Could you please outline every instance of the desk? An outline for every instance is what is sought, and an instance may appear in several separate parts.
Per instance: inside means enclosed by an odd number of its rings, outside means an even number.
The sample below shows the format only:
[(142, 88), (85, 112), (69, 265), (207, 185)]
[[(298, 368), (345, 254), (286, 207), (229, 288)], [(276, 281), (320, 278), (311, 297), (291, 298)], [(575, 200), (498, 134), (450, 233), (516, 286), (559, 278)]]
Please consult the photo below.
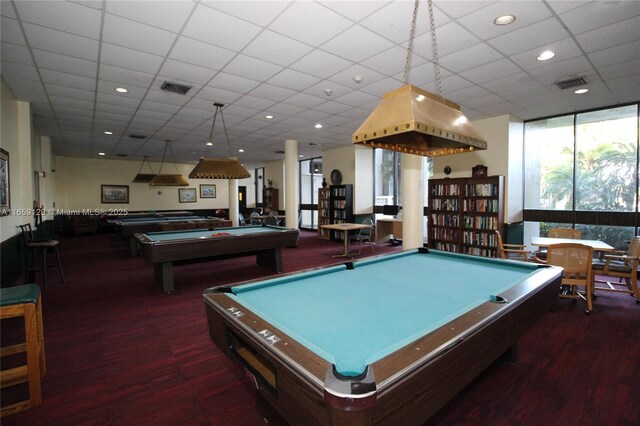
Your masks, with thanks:
[(344, 248), (343, 253), (333, 257), (351, 257), (349, 246), (350, 246), (349, 232), (353, 230), (357, 230), (362, 229), (371, 228), (371, 225), (360, 224), (352, 223), (340, 223), (336, 224), (321, 225), (321, 227), (325, 229), (335, 230), (343, 232)]
[(202, 223), (204, 227), (212, 229), (229, 226), (229, 221), (227, 221), (212, 217), (184, 216), (176, 216), (172, 217), (157, 217), (135, 218), (125, 218), (112, 221), (115, 226), (117, 235), (128, 241), (130, 255), (138, 256), (138, 249), (137, 242), (134, 236), (137, 233), (144, 233), (158, 231), (162, 230), (164, 224), (185, 222), (198, 223)]
[[(561, 280), (562, 268), (421, 249), (281, 276), (277, 278), (209, 289), (203, 293), (211, 338), (220, 349), (243, 366), (254, 378), (260, 396), (291, 424), (376, 424), (423, 423), (499, 357), (515, 345), (519, 337), (555, 304)], [(509, 303), (499, 303), (502, 297)]]
[(282, 272), (282, 266), (281, 247), (298, 246), (299, 230), (270, 226), (243, 226), (241, 227), (218, 228), (213, 231), (209, 230), (192, 230), (143, 233), (135, 234), (135, 238), (139, 242), (142, 255), (148, 262), (154, 263), (156, 283), (160, 285), (165, 292), (172, 292), (174, 287), (173, 263), (179, 261), (200, 259), (204, 260), (213, 260), (217, 258), (251, 255), (256, 255), (258, 264), (277, 272)]
[(596, 240), (570, 239), (566, 238), (534, 237), (531, 237), (531, 244), (534, 246), (543, 247), (547, 247), (550, 245), (564, 243), (576, 243), (586, 245), (592, 247), (594, 251), (610, 252), (615, 250), (614, 247), (607, 244), (602, 241)]
[(379, 243), (385, 242), (390, 240), (390, 234), (396, 239), (402, 239), (402, 220), (397, 219), (393, 218), (380, 218), (376, 220), (376, 242)]

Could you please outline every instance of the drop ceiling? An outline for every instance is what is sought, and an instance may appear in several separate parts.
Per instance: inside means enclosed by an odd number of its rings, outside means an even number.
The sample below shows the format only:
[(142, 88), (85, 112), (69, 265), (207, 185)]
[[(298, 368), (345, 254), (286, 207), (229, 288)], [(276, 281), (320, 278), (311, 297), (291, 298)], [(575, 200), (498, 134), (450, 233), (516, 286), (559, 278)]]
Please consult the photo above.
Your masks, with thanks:
[[(176, 161), (194, 163), (203, 155), (223, 157), (235, 155), (250, 168), (281, 158), (285, 139), (299, 140), (299, 152), (307, 158), (351, 143), (351, 134), (376, 106), (383, 93), (401, 87), (414, 1), (1, 1), (1, 74), (17, 98), (32, 103), (35, 128), (51, 138), (56, 155), (97, 158), (100, 151), (110, 158), (161, 160), (166, 140), (171, 140)], [(472, 120), (508, 113), (524, 120), (638, 101), (640, 96), (640, 1), (433, 1), (444, 97), (461, 105), (464, 114)], [(408, 82), (438, 94), (426, 0), (420, 4)], [(589, 92), (578, 96), (571, 90), (562, 90), (553, 83), (584, 76)], [(217, 120), (211, 149), (206, 147), (214, 113), (213, 102), (224, 104), (223, 119)], [(186, 95), (160, 90), (164, 82), (192, 86)], [(493, 19), (506, 13), (516, 15), (515, 23), (498, 27)], [(546, 49), (557, 53), (551, 60), (539, 61), (535, 58)], [(125, 95), (115, 92), (117, 86), (129, 89)], [(222, 130), (227, 127), (229, 146)]]

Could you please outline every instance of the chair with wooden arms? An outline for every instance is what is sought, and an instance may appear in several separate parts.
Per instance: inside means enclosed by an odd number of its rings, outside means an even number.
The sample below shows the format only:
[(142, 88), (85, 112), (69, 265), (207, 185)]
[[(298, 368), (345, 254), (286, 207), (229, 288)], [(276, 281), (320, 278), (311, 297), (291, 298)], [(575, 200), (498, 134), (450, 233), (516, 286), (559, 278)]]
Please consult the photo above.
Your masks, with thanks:
[[(581, 239), (581, 231), (577, 229), (569, 228), (550, 228), (548, 234), (548, 238), (556, 238), (577, 239)], [(544, 263), (546, 256), (547, 248), (541, 248), (534, 253), (533, 260), (540, 263)]]
[(0, 383), (2, 388), (28, 383), (28, 399), (1, 407), (0, 416), (2, 417), (39, 406), (42, 402), (41, 385), (41, 377), (45, 375), (46, 371), (40, 287), (35, 284), (28, 284), (0, 289), (0, 319), (3, 320), (11, 318), (24, 317), (24, 341), (13, 345), (0, 347), (0, 357), (14, 357), (26, 352), (26, 363), (10, 368), (3, 369), (0, 373)]
[[(562, 290), (560, 297), (572, 298), (575, 302), (579, 297), (587, 302), (586, 315), (592, 311), (592, 293), (591, 289), (592, 275), (592, 266), (593, 248), (582, 244), (574, 243), (562, 243), (548, 246), (546, 264), (563, 267), (564, 271), (562, 281)], [(578, 291), (579, 286), (584, 286), (584, 294)]]
[(372, 219), (364, 219), (362, 223), (371, 227), (367, 228), (361, 228), (357, 234), (351, 235), (349, 237), (351, 241), (357, 242), (359, 246), (358, 251), (358, 255), (361, 255), (362, 245), (365, 243), (369, 245), (373, 253), (375, 253), (374, 246), (375, 242), (372, 241), (372, 235), (374, 235), (374, 225)]
[(500, 232), (497, 230), (495, 230), (496, 239), (497, 243), (497, 257), (503, 259), (517, 260), (524, 261), (528, 261), (531, 254), (530, 250), (527, 250), (525, 245), (519, 244), (504, 244)]
[(32, 260), (35, 261), (35, 260), (39, 251), (42, 258), (42, 270), (45, 289), (47, 287), (47, 262), (46, 255), (48, 250), (51, 249), (55, 252), (57, 260), (57, 267), (59, 270), (63, 283), (65, 279), (60, 259), (58, 248), (59, 241), (51, 239), (37, 239), (35, 236), (30, 223), (22, 225), (18, 225), (21, 229), (26, 249), (28, 253), (27, 260), (25, 264), (25, 283), (29, 282), (29, 274), (30, 270), (35, 270), (35, 268), (30, 268)]
[[(638, 270), (640, 266), (640, 236), (636, 236), (631, 241), (627, 252), (612, 254), (605, 254), (603, 260), (597, 258), (593, 262), (593, 268), (595, 272), (610, 276), (621, 278), (625, 281), (616, 283), (610, 281), (596, 280), (594, 272), (593, 283), (594, 290), (599, 290), (628, 293), (635, 297), (636, 303), (640, 303), (640, 292), (638, 286)], [(617, 288), (624, 285), (627, 288)]]

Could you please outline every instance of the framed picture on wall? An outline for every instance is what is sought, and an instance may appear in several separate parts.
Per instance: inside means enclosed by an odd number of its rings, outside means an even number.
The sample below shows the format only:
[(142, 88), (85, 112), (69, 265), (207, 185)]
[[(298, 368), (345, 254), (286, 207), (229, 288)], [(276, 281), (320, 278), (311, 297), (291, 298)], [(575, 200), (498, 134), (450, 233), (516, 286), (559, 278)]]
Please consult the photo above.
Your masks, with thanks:
[(200, 187), (200, 198), (216, 198), (216, 185), (214, 184), (201, 184)]
[(0, 216), (5, 216), (10, 214), (10, 187), (9, 182), (10, 177), (9, 172), (9, 153), (3, 149), (0, 149)]
[(101, 203), (129, 203), (129, 185), (101, 185)]
[(179, 188), (179, 202), (182, 203), (191, 203), (196, 202), (196, 189), (194, 188)]

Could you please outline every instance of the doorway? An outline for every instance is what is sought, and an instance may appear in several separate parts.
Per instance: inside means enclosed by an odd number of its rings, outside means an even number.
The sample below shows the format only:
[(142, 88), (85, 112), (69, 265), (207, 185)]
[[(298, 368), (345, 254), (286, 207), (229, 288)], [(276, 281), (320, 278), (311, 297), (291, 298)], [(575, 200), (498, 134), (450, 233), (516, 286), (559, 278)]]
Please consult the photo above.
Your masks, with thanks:
[(242, 214), (246, 209), (246, 190), (247, 192), (246, 186), (239, 186), (238, 189), (238, 200), (239, 210)]

